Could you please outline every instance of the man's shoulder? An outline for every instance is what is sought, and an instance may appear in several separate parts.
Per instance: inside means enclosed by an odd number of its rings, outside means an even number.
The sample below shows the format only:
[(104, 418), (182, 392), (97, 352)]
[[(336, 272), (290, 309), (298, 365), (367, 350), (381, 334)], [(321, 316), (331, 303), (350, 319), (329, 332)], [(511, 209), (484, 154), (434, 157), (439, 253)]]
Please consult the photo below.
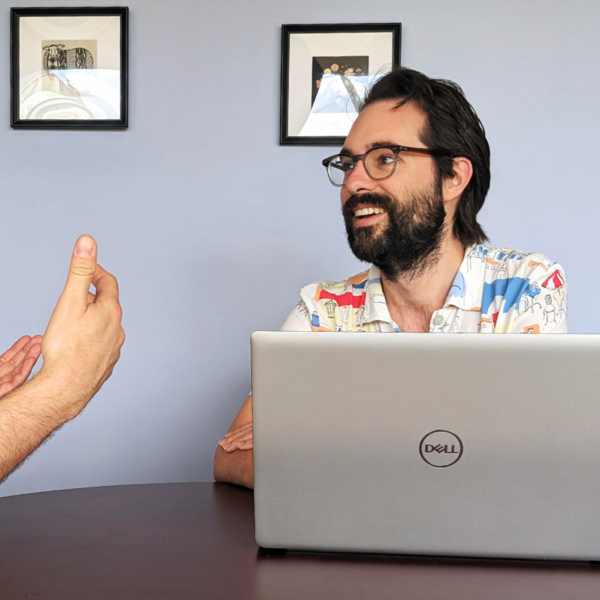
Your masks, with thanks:
[(482, 245), (476, 245), (471, 248), (467, 255), (469, 260), (480, 260), (485, 263), (486, 271), (486, 279), (490, 277), (494, 278), (515, 277), (529, 278), (533, 273), (549, 272), (554, 269), (563, 270), (560, 265), (541, 252), (528, 252), (508, 247), (489, 247)]
[(366, 288), (371, 273), (373, 269), (370, 269), (340, 281), (328, 281), (324, 280), (311, 283), (302, 287), (300, 291), (302, 296), (314, 296), (317, 292), (321, 291), (328, 295), (337, 296), (343, 296), (348, 293), (355, 294), (364, 292)]
[(311, 321), (310, 326), (312, 331), (364, 331), (363, 327), (369, 316), (369, 308), (373, 303), (374, 297), (383, 296), (380, 273), (375, 266), (370, 269), (341, 281), (317, 281), (303, 287), (300, 291), (302, 302)]

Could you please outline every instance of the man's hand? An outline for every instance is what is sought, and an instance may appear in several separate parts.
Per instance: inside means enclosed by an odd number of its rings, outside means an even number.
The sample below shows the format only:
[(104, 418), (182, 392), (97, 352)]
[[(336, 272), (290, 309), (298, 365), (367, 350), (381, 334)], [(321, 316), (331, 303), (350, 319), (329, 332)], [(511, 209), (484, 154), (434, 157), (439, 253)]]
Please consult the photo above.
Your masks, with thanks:
[(0, 398), (8, 394), (21, 385), (26, 381), (39, 357), (41, 350), (42, 336), (37, 335), (33, 337), (27, 336), (22, 337), (8, 350), (0, 356)]
[(215, 453), (214, 464), (214, 477), (216, 481), (222, 481), (253, 488), (253, 456), (252, 395), (249, 395), (241, 408), (224, 438), (220, 441)]
[(253, 429), (252, 422), (230, 431), (225, 435), (223, 439), (219, 441), (219, 444), (225, 451), (230, 453), (236, 450), (249, 450), (253, 448)]
[[(50, 320), (44, 338), (21, 338), (0, 360), (0, 374), (4, 368), (5, 382), (0, 376), (0, 385), (7, 384), (12, 385), (26, 378), (41, 350), (44, 362), (40, 372), (28, 382), (0, 398), (0, 481), (4, 478), (40, 445), (50, 434), (67, 421), (77, 416), (110, 375), (118, 359), (125, 336), (121, 324), (121, 310), (116, 279), (96, 264), (97, 249), (95, 240), (89, 236), (81, 236), (77, 242), (72, 256), (67, 282)], [(95, 295), (88, 290), (93, 283), (96, 289)]]
[[(42, 344), (43, 367), (40, 373), (46, 379), (51, 378), (56, 389), (63, 389), (72, 401), (73, 416), (78, 414), (111, 374), (118, 359), (125, 337), (121, 324), (122, 311), (119, 302), (117, 279), (96, 263), (97, 247), (94, 238), (84, 235), (78, 239), (72, 256), (68, 278), (49, 323)], [(94, 285), (97, 294), (90, 293), (90, 285)]]

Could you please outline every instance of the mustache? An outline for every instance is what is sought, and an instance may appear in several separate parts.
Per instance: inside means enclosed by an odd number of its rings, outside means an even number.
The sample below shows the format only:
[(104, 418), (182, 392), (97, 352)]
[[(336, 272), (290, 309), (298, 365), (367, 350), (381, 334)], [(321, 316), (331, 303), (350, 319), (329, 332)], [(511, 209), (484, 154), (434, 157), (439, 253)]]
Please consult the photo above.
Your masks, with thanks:
[(391, 212), (394, 208), (394, 202), (392, 198), (385, 195), (373, 193), (367, 193), (359, 195), (351, 195), (342, 207), (342, 213), (345, 218), (353, 218), (355, 210), (359, 204), (367, 204), (371, 206), (384, 209), (387, 212)]

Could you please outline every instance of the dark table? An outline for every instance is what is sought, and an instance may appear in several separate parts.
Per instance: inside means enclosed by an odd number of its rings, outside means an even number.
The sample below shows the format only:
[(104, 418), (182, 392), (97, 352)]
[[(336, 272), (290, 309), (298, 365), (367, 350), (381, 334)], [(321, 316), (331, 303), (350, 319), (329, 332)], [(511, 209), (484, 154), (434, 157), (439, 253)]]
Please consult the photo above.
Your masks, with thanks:
[(253, 497), (250, 491), (225, 484), (193, 483), (125, 486), (69, 490), (0, 498), (0, 599), (131, 600), (174, 599), (264, 600), (447, 599), (570, 600), (600, 598), (600, 568), (586, 563), (440, 559), (396, 556), (306, 553), (269, 554), (258, 549), (253, 537)]

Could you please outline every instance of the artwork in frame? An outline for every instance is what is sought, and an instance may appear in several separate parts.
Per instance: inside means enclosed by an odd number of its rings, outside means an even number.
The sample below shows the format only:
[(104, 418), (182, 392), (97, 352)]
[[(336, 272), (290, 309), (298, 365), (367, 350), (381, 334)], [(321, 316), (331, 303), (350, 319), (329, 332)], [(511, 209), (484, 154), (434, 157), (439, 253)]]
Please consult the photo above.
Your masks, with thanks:
[(400, 64), (401, 36), (401, 23), (359, 24), (282, 25), (281, 97), (280, 108), (280, 145), (319, 145), (342, 146), (357, 115), (366, 91), (378, 78)]
[(11, 127), (16, 128), (41, 129), (122, 129), (128, 127), (128, 7), (87, 7), (83, 8), (11, 8)]

